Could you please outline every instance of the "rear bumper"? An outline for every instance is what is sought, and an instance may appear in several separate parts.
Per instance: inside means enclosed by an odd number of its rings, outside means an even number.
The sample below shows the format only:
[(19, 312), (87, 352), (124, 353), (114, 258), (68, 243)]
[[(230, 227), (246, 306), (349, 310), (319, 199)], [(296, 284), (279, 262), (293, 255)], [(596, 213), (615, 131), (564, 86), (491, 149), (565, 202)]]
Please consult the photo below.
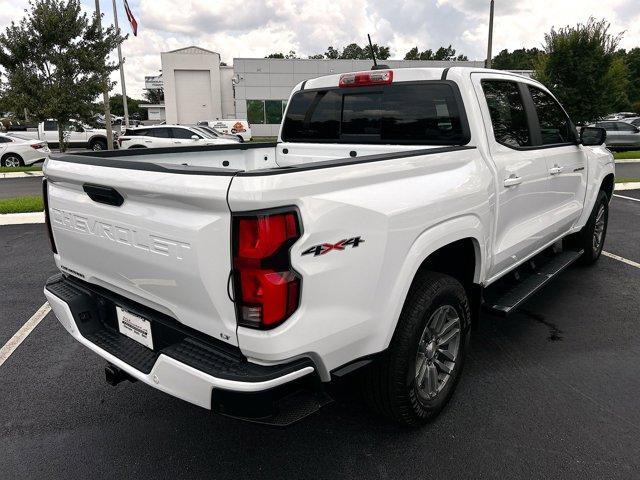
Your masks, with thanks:
[(147, 312), (141, 312), (152, 322), (152, 332), (164, 333), (164, 339), (153, 351), (120, 334), (112, 325), (115, 304), (133, 307), (92, 288), (83, 282), (56, 275), (47, 281), (44, 292), (53, 311), (64, 328), (78, 341), (132, 377), (166, 393), (210, 410), (216, 390), (240, 393), (251, 393), (267, 391), (289, 383), (313, 373), (315, 369), (310, 359), (298, 359), (286, 364), (263, 366), (250, 363), (238, 352), (222, 348), (213, 340), (209, 341), (201, 336), (193, 336), (184, 329), (174, 328), (165, 321)]

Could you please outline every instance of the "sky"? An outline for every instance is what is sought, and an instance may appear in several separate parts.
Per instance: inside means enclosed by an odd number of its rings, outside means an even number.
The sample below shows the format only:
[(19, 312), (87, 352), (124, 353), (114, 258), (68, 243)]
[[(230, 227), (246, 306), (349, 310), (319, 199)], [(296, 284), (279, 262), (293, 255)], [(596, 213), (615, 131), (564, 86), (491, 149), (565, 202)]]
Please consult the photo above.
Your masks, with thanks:
[[(221, 53), (222, 61), (232, 64), (233, 58), (264, 57), (270, 53), (295, 51), (300, 57), (325, 52), (328, 45), (338, 48), (354, 42), (363, 45), (369, 32), (375, 43), (390, 46), (392, 58), (402, 58), (409, 49), (415, 46), (422, 50), (450, 45), (473, 60), (483, 60), (486, 56), (489, 0), (330, 0), (241, 0), (237, 1), (201, 0), (129, 0), (129, 4), (138, 22), (138, 37), (133, 36), (125, 15), (121, 0), (117, 0), (120, 29), (129, 36), (122, 46), (125, 63), (125, 76), (128, 95), (139, 99), (142, 95), (145, 75), (158, 75), (160, 67), (160, 52), (195, 45)], [(640, 45), (640, 0), (495, 0), (494, 55), (502, 49), (541, 46), (545, 33), (551, 29), (587, 21), (590, 16), (607, 19), (611, 24), (611, 32), (616, 34), (625, 31), (620, 47), (629, 49)], [(0, 0), (0, 29), (4, 30), (12, 21), (19, 21), (24, 15), (29, 0)], [(113, 23), (112, 0), (99, 0), (105, 23)], [(81, 0), (84, 10), (91, 15), (95, 9), (95, 0)], [(119, 82), (119, 74), (115, 72), (112, 80)]]

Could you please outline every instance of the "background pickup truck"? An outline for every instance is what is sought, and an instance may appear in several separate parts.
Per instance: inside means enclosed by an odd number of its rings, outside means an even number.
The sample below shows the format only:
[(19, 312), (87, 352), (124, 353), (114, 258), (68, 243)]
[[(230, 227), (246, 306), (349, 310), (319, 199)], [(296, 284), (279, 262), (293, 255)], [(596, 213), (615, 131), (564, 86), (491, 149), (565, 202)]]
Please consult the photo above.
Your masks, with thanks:
[(454, 67), (449, 69), (398, 69), (325, 76), (299, 84), (291, 95), (277, 144), (254, 144), (94, 153), (53, 157), (44, 164), (47, 223), (56, 262), (62, 273), (48, 280), (44, 291), (58, 319), (74, 338), (107, 360), (107, 380), (113, 384), (134, 378), (177, 397), (224, 414), (284, 424), (305, 416), (327, 401), (321, 393), (326, 383), (356, 371), (372, 408), (404, 425), (419, 425), (435, 417), (449, 399), (461, 374), (471, 327), (482, 306), (495, 314), (507, 314), (576, 259), (587, 265), (598, 260), (605, 238), (609, 202), (614, 186), (614, 164), (602, 129), (584, 128), (579, 136), (565, 111), (547, 89), (533, 80), (498, 71)]
[[(87, 148), (96, 151), (107, 150), (107, 133), (105, 129), (95, 129), (78, 121), (71, 121), (68, 126), (64, 131), (64, 137), (69, 147), (82, 148)], [(57, 148), (59, 146), (58, 123), (56, 120), (47, 120), (38, 124), (37, 128), (26, 127), (12, 128), (8, 131), (17, 133), (23, 138), (46, 141), (49, 146)], [(114, 130), (114, 139), (116, 138), (118, 131)], [(115, 142), (113, 146), (117, 146)]]

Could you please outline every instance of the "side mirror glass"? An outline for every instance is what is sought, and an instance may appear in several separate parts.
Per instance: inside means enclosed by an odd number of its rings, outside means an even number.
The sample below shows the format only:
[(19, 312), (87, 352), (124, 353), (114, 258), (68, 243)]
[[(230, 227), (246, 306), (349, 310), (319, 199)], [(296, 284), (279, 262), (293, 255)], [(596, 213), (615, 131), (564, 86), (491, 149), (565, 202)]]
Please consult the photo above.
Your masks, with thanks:
[(602, 128), (594, 127), (582, 127), (580, 134), (580, 141), (582, 145), (587, 146), (598, 146), (603, 144), (606, 140), (606, 130)]

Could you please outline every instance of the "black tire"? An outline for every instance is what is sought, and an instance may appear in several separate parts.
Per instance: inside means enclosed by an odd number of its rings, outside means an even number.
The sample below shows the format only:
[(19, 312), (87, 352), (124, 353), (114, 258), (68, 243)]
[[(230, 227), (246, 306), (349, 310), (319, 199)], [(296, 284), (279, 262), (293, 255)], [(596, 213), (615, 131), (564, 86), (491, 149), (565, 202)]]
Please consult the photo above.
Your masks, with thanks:
[[(0, 165), (3, 167), (21, 167), (25, 165), (23, 160), (21, 156), (15, 153), (7, 153), (2, 157), (0, 161)], [(16, 161), (17, 159), (18, 165), (7, 165), (8, 162), (14, 163), (15, 159)], [(9, 160), (12, 159), (14, 160)]]
[(142, 149), (147, 148), (146, 146), (142, 145), (132, 145), (134, 146), (130, 146), (129, 149)]
[[(389, 348), (374, 361), (364, 373), (362, 380), (365, 399), (376, 413), (381, 414), (404, 426), (417, 426), (425, 424), (435, 418), (451, 398), (463, 367), (469, 338), (471, 314), (468, 299), (464, 288), (457, 280), (447, 275), (426, 271), (418, 274), (411, 287), (403, 308)], [(424, 335), (428, 330), (428, 323), (439, 311), (450, 311), (451, 306), (459, 318), (459, 336), (456, 360), (448, 363), (453, 365), (448, 376), (432, 398), (426, 399), (421, 392), (421, 388), (417, 385), (419, 357), (418, 347)], [(435, 353), (429, 368), (436, 368), (436, 379), (441, 374), (445, 376), (444, 372), (433, 364), (440, 353)]]
[(243, 143), (244, 142), (244, 138), (240, 135), (237, 135), (237, 139), (238, 138), (240, 143)]
[[(609, 199), (607, 195), (604, 191), (600, 191), (597, 198), (593, 209), (587, 223), (580, 232), (577, 239), (579, 248), (584, 250), (584, 253), (580, 259), (580, 263), (584, 265), (592, 265), (598, 260), (602, 252), (606, 236), (608, 220), (609, 203)], [(596, 229), (601, 229), (600, 240), (596, 243)], [(599, 221), (601, 214), (603, 222)]]
[(91, 150), (96, 151), (100, 151), (107, 150), (107, 141), (103, 139), (95, 139), (91, 141), (89, 146)]

